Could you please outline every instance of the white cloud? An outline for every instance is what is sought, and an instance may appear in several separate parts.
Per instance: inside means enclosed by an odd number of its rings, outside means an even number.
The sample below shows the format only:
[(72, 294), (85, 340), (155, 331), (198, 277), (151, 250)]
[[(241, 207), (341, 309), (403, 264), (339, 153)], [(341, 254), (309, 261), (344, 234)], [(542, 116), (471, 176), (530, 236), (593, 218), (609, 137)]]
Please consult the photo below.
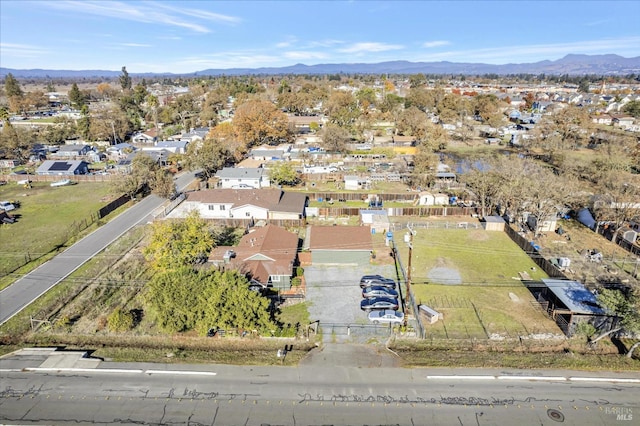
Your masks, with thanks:
[(126, 47), (144, 47), (144, 48), (148, 47), (152, 47), (153, 46), (149, 44), (135, 43), (122, 43), (119, 45)]
[(66, 10), (75, 13), (85, 14), (129, 21), (178, 27), (199, 33), (207, 33), (212, 32), (209, 28), (196, 22), (193, 18), (198, 18), (202, 21), (229, 23), (238, 23), (241, 19), (231, 16), (223, 15), (197, 9), (177, 8), (161, 3), (152, 2), (90, 1), (67, 1), (58, 0), (39, 3), (45, 6), (60, 10)]
[(373, 42), (362, 42), (360, 43), (355, 43), (347, 47), (338, 50), (339, 52), (346, 53), (357, 53), (362, 54), (372, 52), (382, 52), (392, 50), (399, 50), (405, 47), (401, 45), (396, 45), (383, 43)]
[(287, 37), (287, 40), (277, 43), (276, 46), (278, 48), (284, 48), (292, 46), (293, 44), (297, 42), (297, 38), (295, 36), (294, 36)]
[(454, 50), (426, 55), (415, 60), (425, 61), (449, 60), (463, 62), (483, 62), (497, 64), (531, 62), (548, 59), (557, 59), (571, 53), (578, 54), (607, 54), (615, 51), (622, 55), (626, 54), (633, 56), (640, 54), (640, 37), (630, 37), (626, 38), (593, 40), (565, 43), (540, 44), (507, 46), (467, 50)]
[(323, 40), (313, 41), (308, 43), (310, 47), (331, 47), (337, 45), (344, 44), (344, 42), (340, 40), (332, 39), (327, 39)]
[(452, 44), (448, 41), (442, 40), (435, 40), (437, 41), (432, 41), (424, 42), (421, 47), (427, 48), (431, 48), (449, 45)]
[(42, 47), (25, 44), (5, 43), (0, 43), (0, 56), (8, 58), (10, 57), (15, 58), (35, 58), (39, 57), (48, 53), (47, 49)]
[[(218, 68), (222, 69), (233, 68), (256, 68), (268, 66), (281, 66), (281, 57), (261, 54), (249, 51), (228, 51), (226, 52), (218, 52), (214, 54), (206, 54), (195, 56), (187, 57), (176, 60), (174, 64), (169, 63), (165, 63), (165, 68), (170, 69), (174, 69), (191, 70), (188, 72), (210, 68)], [(184, 71), (172, 71), (175, 72), (186, 72)]]
[(300, 60), (321, 59), (327, 59), (328, 55), (324, 53), (319, 52), (303, 51), (289, 51), (283, 53), (283, 56), (288, 59), (295, 60)]

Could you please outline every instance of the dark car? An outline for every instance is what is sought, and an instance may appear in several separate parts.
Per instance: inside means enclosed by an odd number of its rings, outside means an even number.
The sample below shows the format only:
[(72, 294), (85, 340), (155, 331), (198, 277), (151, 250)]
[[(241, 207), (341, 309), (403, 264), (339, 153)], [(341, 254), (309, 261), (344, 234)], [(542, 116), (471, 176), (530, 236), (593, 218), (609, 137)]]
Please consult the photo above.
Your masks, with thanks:
[(369, 286), (364, 288), (363, 287), (362, 296), (364, 298), (374, 298), (378, 297), (393, 298), (398, 298), (398, 292), (393, 289), (387, 287), (381, 286)]
[(365, 311), (378, 310), (394, 310), (398, 309), (399, 305), (397, 299), (393, 298), (384, 298), (380, 297), (378, 298), (366, 299), (362, 300), (361, 305), (361, 309)]
[(391, 289), (395, 289), (397, 283), (392, 279), (379, 276), (365, 276), (361, 278), (360, 287), (363, 288), (370, 286), (385, 287)]

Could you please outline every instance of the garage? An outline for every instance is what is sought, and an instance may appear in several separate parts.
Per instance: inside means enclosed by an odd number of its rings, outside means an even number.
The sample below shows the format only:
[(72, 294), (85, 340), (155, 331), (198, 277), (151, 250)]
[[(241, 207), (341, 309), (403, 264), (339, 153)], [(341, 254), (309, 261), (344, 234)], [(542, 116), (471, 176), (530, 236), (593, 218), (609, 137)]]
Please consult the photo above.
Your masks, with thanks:
[(307, 235), (305, 241), (305, 248), (311, 252), (311, 259), (312, 265), (355, 265), (364, 266), (370, 263), (373, 250), (370, 226), (310, 226), (307, 231)]

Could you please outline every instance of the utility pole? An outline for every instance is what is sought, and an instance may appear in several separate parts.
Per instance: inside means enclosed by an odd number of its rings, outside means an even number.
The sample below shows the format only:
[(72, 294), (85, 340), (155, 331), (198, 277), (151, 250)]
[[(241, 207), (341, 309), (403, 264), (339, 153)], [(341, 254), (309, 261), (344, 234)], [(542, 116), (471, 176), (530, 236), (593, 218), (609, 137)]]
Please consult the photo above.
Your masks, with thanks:
[[(410, 294), (411, 274), (412, 262), (413, 244), (413, 240), (415, 232), (408, 223), (407, 227), (409, 231), (405, 234), (404, 238), (405, 242), (408, 246), (409, 251), (408, 254), (408, 258), (406, 278), (405, 304), (405, 308), (404, 312), (405, 314), (404, 325), (407, 326), (407, 304), (406, 302), (409, 298)], [(417, 312), (413, 314), (417, 314)]]

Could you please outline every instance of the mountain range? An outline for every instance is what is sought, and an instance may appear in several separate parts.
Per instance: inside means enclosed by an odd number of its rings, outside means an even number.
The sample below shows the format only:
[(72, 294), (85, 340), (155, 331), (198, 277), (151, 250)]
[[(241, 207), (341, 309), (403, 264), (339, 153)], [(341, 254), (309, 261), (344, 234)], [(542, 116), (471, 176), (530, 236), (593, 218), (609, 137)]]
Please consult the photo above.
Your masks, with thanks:
[[(185, 74), (168, 73), (138, 73), (130, 72), (130, 76), (143, 77), (176, 76), (259, 75), (320, 74), (435, 74), (476, 75), (495, 74), (502, 75), (515, 74), (584, 75), (588, 74), (603, 75), (619, 75), (640, 74), (640, 57), (626, 58), (615, 54), (595, 55), (569, 54), (562, 58), (554, 61), (547, 60), (531, 63), (508, 64), (498, 65), (480, 63), (434, 62), (391, 61), (376, 63), (351, 63), (307, 65), (303, 64), (281, 67), (210, 69)], [(36, 69), (13, 69), (0, 67), (0, 78), (10, 73), (17, 78), (82, 78), (99, 77), (112, 78), (120, 75), (122, 71), (96, 70), (58, 70)]]

